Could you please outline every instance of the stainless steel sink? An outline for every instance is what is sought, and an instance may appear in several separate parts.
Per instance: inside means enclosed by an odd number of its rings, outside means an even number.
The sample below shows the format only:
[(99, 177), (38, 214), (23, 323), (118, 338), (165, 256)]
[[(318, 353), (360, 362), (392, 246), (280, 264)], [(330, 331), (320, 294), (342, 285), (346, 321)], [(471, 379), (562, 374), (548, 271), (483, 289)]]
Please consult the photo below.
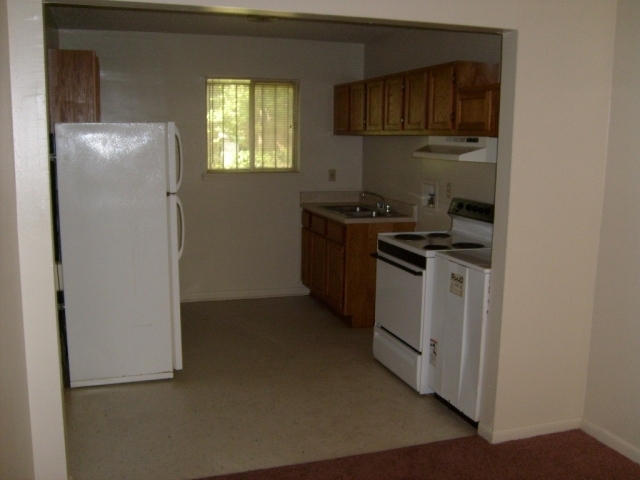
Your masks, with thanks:
[(369, 213), (375, 211), (375, 207), (370, 206), (366, 205), (339, 205), (335, 206), (326, 206), (322, 207), (335, 213), (346, 215), (346, 214), (357, 213)]
[(383, 218), (398, 217), (405, 216), (397, 212), (378, 209), (374, 206), (362, 205), (334, 205), (330, 206), (324, 206), (323, 208), (340, 215), (350, 218), (373, 218), (378, 217)]

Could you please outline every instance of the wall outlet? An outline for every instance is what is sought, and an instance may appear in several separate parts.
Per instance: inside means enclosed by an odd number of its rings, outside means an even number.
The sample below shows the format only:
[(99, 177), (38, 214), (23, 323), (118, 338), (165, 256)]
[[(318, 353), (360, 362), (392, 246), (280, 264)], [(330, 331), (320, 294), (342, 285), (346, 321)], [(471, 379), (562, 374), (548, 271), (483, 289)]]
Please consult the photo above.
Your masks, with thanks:
[(329, 169), (328, 174), (328, 180), (332, 182), (336, 181), (336, 169)]
[(447, 182), (446, 187), (446, 198), (452, 198), (452, 186), (451, 182)]
[(421, 201), (422, 205), (433, 209), (437, 208), (437, 181), (433, 180), (423, 180), (422, 184), (421, 195)]

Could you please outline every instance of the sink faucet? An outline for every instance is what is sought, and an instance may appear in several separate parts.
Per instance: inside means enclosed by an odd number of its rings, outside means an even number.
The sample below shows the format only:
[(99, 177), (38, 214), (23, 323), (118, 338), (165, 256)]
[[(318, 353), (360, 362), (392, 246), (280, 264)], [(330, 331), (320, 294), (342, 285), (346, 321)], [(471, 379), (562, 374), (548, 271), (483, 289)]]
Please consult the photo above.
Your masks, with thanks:
[(377, 202), (376, 205), (379, 208), (384, 208), (384, 198), (380, 195), (376, 193), (369, 191), (363, 191), (361, 195), (363, 197), (366, 195), (374, 196), (379, 197), (380, 201), (381, 202)]

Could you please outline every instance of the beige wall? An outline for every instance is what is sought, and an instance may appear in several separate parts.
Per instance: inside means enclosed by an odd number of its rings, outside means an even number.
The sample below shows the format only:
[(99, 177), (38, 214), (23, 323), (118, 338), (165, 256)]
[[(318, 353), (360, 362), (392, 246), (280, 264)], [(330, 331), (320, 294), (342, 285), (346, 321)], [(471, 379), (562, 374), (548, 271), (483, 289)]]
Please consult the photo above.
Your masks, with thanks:
[(613, 91), (600, 253), (598, 259), (598, 271), (595, 294), (594, 313), (585, 414), (583, 428), (594, 436), (640, 462), (640, 300), (636, 291), (640, 283), (640, 215), (636, 209), (640, 170), (637, 152), (637, 144), (640, 133), (640, 3), (633, 0), (619, 1), (613, 76)]
[[(451, 197), (462, 197), (490, 203), (494, 202), (496, 165), (419, 159), (412, 158), (412, 152), (426, 143), (426, 137), (364, 137), (363, 161), (363, 188), (377, 192), (385, 196), (418, 205), (417, 230), (450, 229), (451, 220), (446, 213), (451, 199), (446, 197), (446, 185), (451, 183)], [(412, 30), (367, 46), (365, 52), (365, 76), (371, 77), (458, 60), (464, 60), (501, 63), (501, 35), (463, 32)], [(430, 208), (422, 205), (422, 183), (433, 184), (436, 188), (436, 208)]]
[(0, 122), (0, 232), (0, 270), (3, 276), (0, 286), (0, 478), (16, 478), (62, 479), (67, 477), (64, 435), (62, 394), (53, 271), (46, 118), (45, 111), (42, 7), (38, 0), (3, 0), (1, 5), (0, 96), (2, 103)]
[[(431, 22), (517, 29), (517, 61), (512, 84), (503, 87), (503, 108), (513, 110), (513, 134), (501, 140), (496, 187), (497, 209), (493, 279), (494, 304), (491, 311), (499, 334), (492, 336), (491, 348), (499, 348), (488, 388), (495, 400), (490, 418), (484, 419), (484, 433), (496, 441), (566, 428), (579, 424), (584, 411), (588, 356), (602, 206), (611, 86), (616, 4), (615, 0), (548, 2), (521, 0), (405, 0), (397, 2), (362, 0), (329, 4), (310, 0), (226, 0), (225, 5), (232, 7)], [(52, 290), (50, 242), (33, 241), (46, 236), (50, 228), (43, 163), (46, 156), (44, 115), (37, 102), (43, 98), (42, 51), (32, 47), (41, 41), (36, 0), (4, 0), (9, 6), (9, 23), (23, 31), (9, 34), (17, 42), (9, 47), (11, 66), (17, 68), (11, 84), (14, 113), (14, 157), (16, 176), (17, 227), (21, 264), (22, 317), (30, 398), (45, 398), (30, 405), (34, 451), (33, 463), (38, 478), (49, 478), (40, 469), (47, 460), (52, 472), (64, 461), (63, 440), (46, 432), (61, 432), (60, 426), (52, 429), (47, 417), (61, 424), (62, 408), (50, 408), (49, 398), (59, 396), (59, 380), (51, 371), (55, 307), (46, 292)], [(211, 7), (219, 4), (218, 0), (137, 0), (141, 3), (192, 4)], [(631, 366), (618, 384), (637, 381), (637, 370)], [(607, 188), (611, 194), (627, 181), (609, 177)], [(613, 336), (625, 337), (621, 321), (613, 322)], [(637, 306), (631, 304), (623, 316), (638, 317)], [(2, 433), (3, 443), (25, 432)], [(621, 38), (636, 41), (632, 33), (622, 28)], [(622, 417), (638, 414), (627, 403)], [(26, 132), (30, 126), (35, 136), (28, 147)], [(623, 102), (634, 95), (617, 88)], [(637, 433), (629, 441), (636, 450), (640, 443)], [(33, 338), (40, 340), (42, 351), (34, 349)], [(33, 62), (31, 70), (22, 68), (24, 60)], [(2, 138), (8, 138), (7, 125), (2, 125)], [(611, 395), (600, 396), (598, 400), (611, 402)], [(604, 425), (605, 419), (592, 415), (593, 420)], [(31, 103), (15, 105), (16, 97)], [(596, 383), (590, 389), (591, 395), (599, 389)], [(20, 321), (14, 305), (12, 315)], [(32, 189), (24, 188), (33, 179)], [(618, 435), (628, 435), (620, 427)]]
[(365, 50), (365, 76), (372, 77), (459, 60), (466, 60), (493, 63), (500, 63), (501, 57), (501, 35), (484, 33), (436, 30), (418, 30), (412, 29), (388, 37), (368, 45)]
[[(411, 157), (414, 150), (425, 145), (427, 137), (368, 137), (364, 138), (363, 159), (363, 188), (377, 192), (386, 197), (393, 198), (418, 205), (417, 230), (434, 230), (449, 229), (452, 221), (446, 212), (452, 199), (446, 197), (447, 182), (451, 184), (452, 197), (461, 197), (489, 203), (494, 203), (496, 168), (496, 164), (419, 159)], [(434, 184), (437, 189), (436, 209), (422, 205), (422, 183)]]
[[(363, 45), (241, 37), (112, 32), (66, 31), (60, 30), (61, 48), (97, 50), (101, 66), (102, 121), (176, 121), (184, 143), (185, 175), (179, 194), (185, 208), (186, 230), (185, 252), (180, 262), (182, 300), (198, 300), (303, 294), (309, 292), (300, 282), (300, 222), (299, 195), (301, 190), (361, 190), (362, 142), (360, 138), (332, 136), (332, 100), (334, 84), (363, 78), (364, 49)], [(223, 174), (201, 179), (206, 167), (206, 137), (204, 85), (206, 76), (270, 78), (294, 78), (300, 80), (300, 137), (301, 169), (299, 174)], [(328, 168), (337, 169), (337, 182), (328, 182)]]
[(0, 454), (0, 478), (29, 478), (33, 476), (33, 472), (28, 389), (24, 336), (23, 315), (21, 304), (20, 283), (15, 174), (14, 169), (13, 130), (11, 112), (11, 97), (9, 63), (10, 58), (6, 0), (1, 0), (0, 7), (0, 102), (3, 106), (0, 110), (0, 270), (0, 352)]

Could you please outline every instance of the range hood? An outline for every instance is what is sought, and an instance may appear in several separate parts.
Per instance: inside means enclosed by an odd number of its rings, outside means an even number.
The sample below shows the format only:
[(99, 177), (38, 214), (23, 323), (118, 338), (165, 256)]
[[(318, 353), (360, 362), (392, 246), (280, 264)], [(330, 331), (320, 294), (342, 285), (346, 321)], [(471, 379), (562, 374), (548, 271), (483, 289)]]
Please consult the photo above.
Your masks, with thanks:
[(413, 152), (413, 157), (418, 158), (438, 159), (445, 160), (477, 162), (496, 163), (497, 155), (497, 138), (493, 137), (442, 136), (428, 136), (427, 145)]

